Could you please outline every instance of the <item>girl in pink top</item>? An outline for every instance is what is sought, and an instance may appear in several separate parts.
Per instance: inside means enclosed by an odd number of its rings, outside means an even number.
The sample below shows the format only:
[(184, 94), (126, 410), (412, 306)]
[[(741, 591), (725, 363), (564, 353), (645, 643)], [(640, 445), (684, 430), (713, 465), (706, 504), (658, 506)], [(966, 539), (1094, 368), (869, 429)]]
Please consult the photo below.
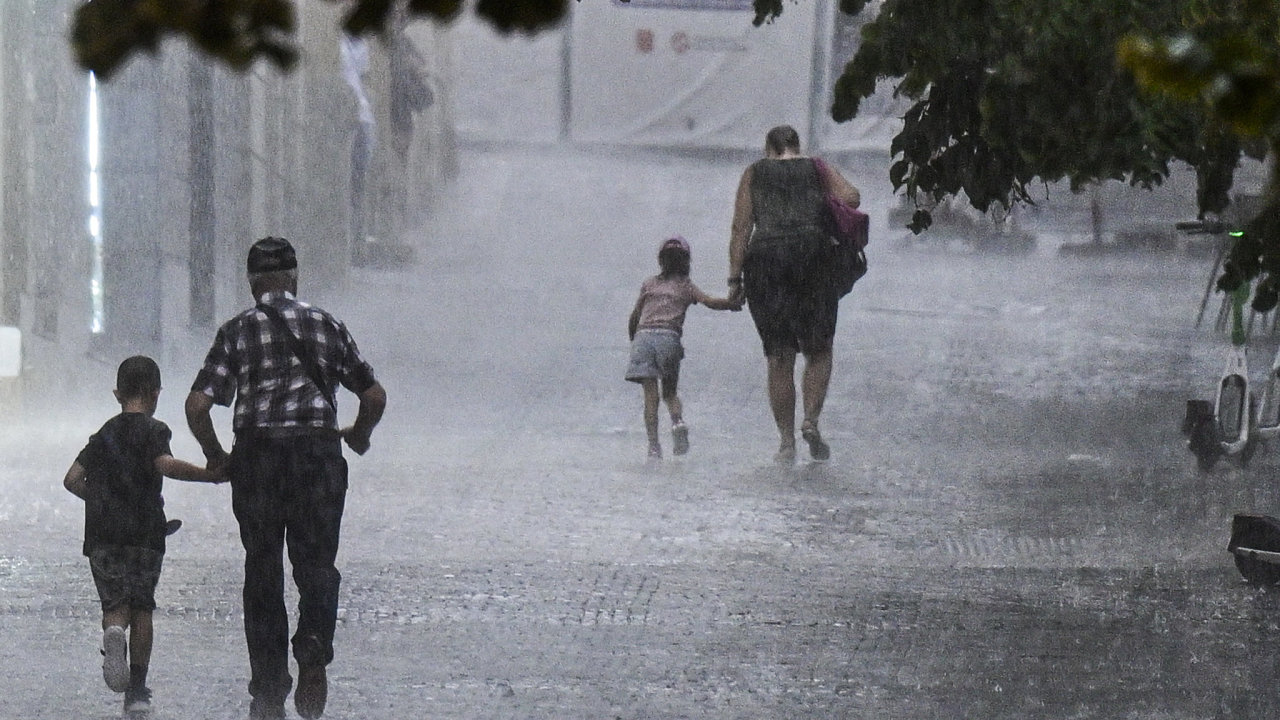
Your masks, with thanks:
[(644, 394), (644, 418), (649, 444), (648, 454), (650, 458), (661, 458), (662, 452), (658, 437), (658, 409), (660, 396), (666, 402), (672, 421), (673, 453), (681, 455), (688, 451), (688, 431), (682, 419), (682, 407), (677, 391), (680, 362), (684, 355), (681, 340), (684, 317), (689, 306), (698, 302), (713, 310), (741, 310), (742, 301), (708, 296), (689, 279), (691, 256), (689, 243), (682, 237), (676, 236), (663, 241), (657, 258), (662, 272), (643, 281), (638, 299), (629, 320), (630, 358), (625, 379), (642, 384)]

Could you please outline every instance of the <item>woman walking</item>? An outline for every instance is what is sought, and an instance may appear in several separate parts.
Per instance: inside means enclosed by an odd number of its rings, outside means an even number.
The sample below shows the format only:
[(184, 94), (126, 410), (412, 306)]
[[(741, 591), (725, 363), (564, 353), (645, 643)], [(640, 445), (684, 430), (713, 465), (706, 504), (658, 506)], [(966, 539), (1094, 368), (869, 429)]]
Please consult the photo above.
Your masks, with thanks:
[(795, 360), (798, 352), (806, 358), (801, 380), (803, 415), (800, 431), (814, 460), (826, 460), (831, 453), (817, 426), (832, 373), (832, 348), (840, 296), (831, 279), (833, 241), (825, 228), (824, 185), (856, 208), (861, 194), (836, 170), (827, 165), (825, 179), (818, 164), (801, 152), (799, 136), (793, 127), (785, 125), (772, 128), (766, 135), (765, 156), (745, 169), (736, 194), (729, 250), (729, 297), (746, 300), (766, 356), (769, 403), (781, 438), (776, 460), (790, 464), (795, 458)]

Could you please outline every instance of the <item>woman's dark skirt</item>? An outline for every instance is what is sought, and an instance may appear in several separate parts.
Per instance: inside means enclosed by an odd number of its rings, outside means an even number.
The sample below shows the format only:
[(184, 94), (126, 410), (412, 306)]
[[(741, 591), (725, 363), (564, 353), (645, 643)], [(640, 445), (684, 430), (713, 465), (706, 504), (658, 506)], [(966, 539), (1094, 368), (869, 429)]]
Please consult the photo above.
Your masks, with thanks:
[(805, 233), (773, 238), (754, 238), (748, 248), (743, 267), (744, 281), (748, 306), (767, 357), (785, 350), (798, 351), (807, 355), (831, 350), (836, 327), (839, 295), (833, 288), (830, 275), (832, 267), (831, 240), (822, 234)]

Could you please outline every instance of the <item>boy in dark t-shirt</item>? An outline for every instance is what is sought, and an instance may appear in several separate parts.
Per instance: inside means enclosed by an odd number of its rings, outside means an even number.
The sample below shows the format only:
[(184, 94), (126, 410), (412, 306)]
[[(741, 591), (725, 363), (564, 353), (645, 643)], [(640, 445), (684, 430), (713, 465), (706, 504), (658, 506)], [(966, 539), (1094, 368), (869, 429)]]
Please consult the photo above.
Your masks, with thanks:
[(161, 491), (163, 477), (199, 482), (224, 482), (226, 478), (172, 456), (169, 446), (171, 432), (164, 423), (153, 418), (161, 386), (159, 368), (153, 360), (143, 355), (126, 359), (118, 368), (115, 395), (123, 411), (106, 422), (91, 438), (63, 478), (66, 489), (85, 501), (85, 524), (83, 553), (87, 556), (103, 610), (103, 672), (106, 683), (114, 692), (124, 692), (124, 711), (130, 715), (149, 713), (151, 692), (146, 684), (153, 635), (152, 612), (156, 606), (154, 596), (165, 548), (166, 524)]

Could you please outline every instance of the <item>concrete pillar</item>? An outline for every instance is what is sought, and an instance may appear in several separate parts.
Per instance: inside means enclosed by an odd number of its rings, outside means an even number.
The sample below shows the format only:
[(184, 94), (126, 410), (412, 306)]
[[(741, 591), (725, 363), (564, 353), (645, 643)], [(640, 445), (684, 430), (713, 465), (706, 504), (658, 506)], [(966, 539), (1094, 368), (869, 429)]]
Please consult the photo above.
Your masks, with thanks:
[[(351, 133), (356, 113), (341, 73), (337, 41), (343, 8), (324, 3), (300, 3), (298, 43), (303, 56), (291, 74), (283, 74), (264, 61), (242, 74), (206, 58), (202, 63), (186, 40), (166, 39), (155, 54), (139, 53), (99, 89), (105, 324), (100, 333), (90, 331), (92, 258), (88, 227), (87, 73), (75, 66), (65, 31), (79, 0), (0, 0), (0, 325), (16, 325), (31, 342), (33, 362), (53, 387), (65, 387), (70, 371), (83, 369), (86, 352), (113, 367), (124, 354), (145, 353), (187, 365), (207, 347), (212, 327), (245, 305), (244, 254), (253, 239), (267, 234), (286, 235), (300, 247), (308, 283), (323, 282), (347, 271)], [(412, 28), (434, 98), (433, 105), (415, 115), (397, 173), (385, 176), (397, 194), (398, 232), (427, 206), (429, 190), (455, 160), (448, 110), (452, 75), (440, 52), (443, 32), (423, 21)], [(386, 112), (390, 93), (385, 53), (379, 101)]]
[(99, 88), (102, 157), (101, 170), (102, 184), (105, 323), (102, 335), (104, 346), (110, 354), (133, 353), (159, 354), (163, 335), (163, 300), (162, 247), (181, 252), (187, 241), (186, 151), (167, 124), (174, 118), (186, 118), (186, 95), (174, 72), (176, 64), (171, 43), (166, 54), (138, 56)]
[(88, 342), (87, 205), (84, 140), (86, 74), (74, 67), (65, 34), (70, 13), (77, 4), (71, 0), (8, 0), (0, 4), (0, 325), (17, 326), (23, 334), (24, 384), (36, 384), (55, 395), (74, 385), (73, 366), (82, 358)]
[(30, 100), (27, 89), (27, 67), (30, 55), (26, 41), (29, 35), (31, 10), (29, 1), (11, 0), (0, 5), (0, 55), (6, 59), (0, 70), (0, 86), (6, 99), (3, 108), (5, 131), (0, 137), (0, 167), (4, 167), (0, 193), (5, 199), (4, 212), (0, 221), (0, 325), (22, 326), (22, 300), (27, 284), (27, 207), (30, 134), (24, 131), (30, 124)]
[[(8, 137), (7, 113), (12, 104), (8, 99), (9, 93), (8, 89), (12, 87), (7, 74), (8, 58), (13, 56), (9, 43), (13, 33), (12, 24), (8, 18), (15, 4), (0, 4), (0, 138)], [(6, 214), (6, 194), (4, 190), (6, 183), (6, 154), (4, 146), (0, 143), (0, 298), (4, 298), (6, 293), (8, 266), (4, 261), (4, 231), (3, 220)], [(6, 324), (6, 314), (3, 308), (3, 301), (0, 299), (0, 325)]]

